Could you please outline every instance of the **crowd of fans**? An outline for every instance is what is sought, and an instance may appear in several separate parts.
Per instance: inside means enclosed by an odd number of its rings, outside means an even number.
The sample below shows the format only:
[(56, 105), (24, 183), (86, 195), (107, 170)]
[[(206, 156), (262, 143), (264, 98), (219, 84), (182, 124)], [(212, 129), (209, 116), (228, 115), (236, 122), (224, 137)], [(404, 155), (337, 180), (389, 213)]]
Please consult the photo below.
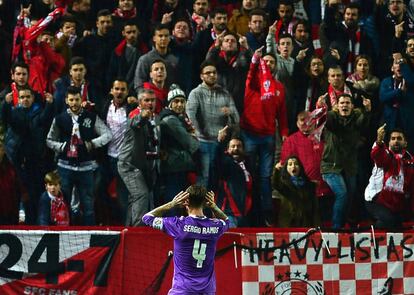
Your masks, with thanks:
[(176, 194), (196, 182), (215, 192), (217, 203), (229, 217), (231, 226), (266, 226), (303, 227), (325, 225), (338, 229), (370, 220), (380, 227), (398, 227), (413, 217), (414, 199), (414, 161), (409, 151), (414, 148), (414, 8), (413, 0), (196, 0), (0, 0), (0, 103), (1, 134), (0, 147), (0, 224), (80, 225), (142, 225), (142, 216), (155, 206), (171, 201)]

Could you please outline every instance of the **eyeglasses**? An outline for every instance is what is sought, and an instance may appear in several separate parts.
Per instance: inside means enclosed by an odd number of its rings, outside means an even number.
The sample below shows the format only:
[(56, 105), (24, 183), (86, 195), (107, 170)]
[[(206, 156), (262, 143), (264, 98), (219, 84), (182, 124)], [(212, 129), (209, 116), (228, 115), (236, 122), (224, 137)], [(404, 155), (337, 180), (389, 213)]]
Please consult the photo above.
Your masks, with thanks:
[(215, 75), (218, 73), (215, 71), (207, 71), (201, 74), (205, 75)]

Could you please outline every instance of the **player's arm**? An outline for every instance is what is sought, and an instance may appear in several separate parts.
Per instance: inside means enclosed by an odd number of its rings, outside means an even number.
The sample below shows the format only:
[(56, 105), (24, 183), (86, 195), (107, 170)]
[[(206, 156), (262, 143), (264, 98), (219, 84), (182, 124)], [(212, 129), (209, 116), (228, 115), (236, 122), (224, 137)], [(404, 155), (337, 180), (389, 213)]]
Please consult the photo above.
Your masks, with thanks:
[(215, 204), (214, 199), (214, 192), (211, 191), (206, 194), (206, 206), (211, 209), (215, 217), (222, 220), (227, 220), (228, 218), (226, 214)]
[(157, 217), (161, 217), (168, 211), (178, 206), (183, 206), (187, 205), (189, 193), (187, 192), (181, 191), (175, 196), (173, 200), (169, 202), (154, 209), (148, 213), (146, 213)]

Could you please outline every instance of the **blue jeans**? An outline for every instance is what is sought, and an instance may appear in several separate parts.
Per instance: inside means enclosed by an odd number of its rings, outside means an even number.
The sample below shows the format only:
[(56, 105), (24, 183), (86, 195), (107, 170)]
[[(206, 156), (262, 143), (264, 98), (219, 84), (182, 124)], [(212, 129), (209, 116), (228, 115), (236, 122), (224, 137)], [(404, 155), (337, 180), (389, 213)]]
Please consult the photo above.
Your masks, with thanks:
[[(75, 171), (60, 167), (58, 167), (58, 172), (61, 178), (61, 188), (64, 196), (70, 205), (70, 198), (72, 194), (73, 187), (76, 187), (79, 197), (80, 203), (82, 207), (83, 211), (83, 225), (95, 225), (94, 196), (93, 198), (94, 188), (94, 170), (86, 171)], [(74, 212), (71, 212), (72, 218)]]
[(274, 155), (275, 149), (275, 136), (261, 136), (255, 135), (245, 131), (241, 131), (241, 136), (244, 142), (244, 148), (246, 153), (250, 160), (253, 165), (255, 164), (258, 157), (258, 172), (253, 174), (259, 177), (259, 181), (255, 180), (260, 184), (260, 200), (261, 204), (260, 206), (262, 212), (268, 211), (272, 211), (273, 206), (272, 202), (272, 198), (271, 177), (273, 170)]
[(346, 217), (348, 209), (348, 202), (350, 198), (352, 198), (356, 188), (356, 176), (351, 176), (345, 177), (341, 174), (337, 173), (323, 173), (322, 176), (323, 180), (328, 184), (335, 196), (335, 199), (332, 212), (332, 221), (334, 229), (339, 229), (344, 227)]
[(217, 186), (217, 174), (215, 170), (216, 168), (216, 162), (219, 150), (219, 142), (206, 142), (200, 141), (200, 145), (199, 149), (200, 153), (200, 158), (201, 170), (199, 174), (197, 179), (197, 183), (204, 186), (209, 190), (214, 190)]

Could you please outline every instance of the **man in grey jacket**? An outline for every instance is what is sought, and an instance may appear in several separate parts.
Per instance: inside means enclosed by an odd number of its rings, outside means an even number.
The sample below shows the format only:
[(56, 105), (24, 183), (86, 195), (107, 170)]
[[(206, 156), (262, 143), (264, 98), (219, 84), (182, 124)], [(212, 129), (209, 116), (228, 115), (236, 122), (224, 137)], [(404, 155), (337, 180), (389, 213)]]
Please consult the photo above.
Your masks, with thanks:
[(128, 201), (128, 209), (126, 221), (126, 226), (134, 226), (143, 225), (141, 220), (143, 215), (150, 210), (154, 208), (152, 192), (159, 170), (159, 144), (160, 140), (159, 125), (159, 119), (154, 113), (156, 102), (155, 92), (149, 89), (141, 89), (138, 95), (139, 104), (137, 108), (130, 112), (126, 131), (119, 151), (118, 160), (118, 171), (126, 186), (129, 192)]
[(200, 77), (203, 82), (197, 87), (191, 91), (187, 102), (186, 109), (188, 116), (193, 123), (196, 131), (196, 135), (200, 142), (200, 158), (201, 170), (197, 182), (209, 189), (215, 189), (216, 184), (215, 163), (219, 149), (219, 142), (225, 140), (230, 131), (238, 130), (239, 122), (239, 116), (233, 100), (229, 92), (221, 86), (217, 84), (217, 70), (215, 65), (209, 61), (204, 61), (200, 67)]

